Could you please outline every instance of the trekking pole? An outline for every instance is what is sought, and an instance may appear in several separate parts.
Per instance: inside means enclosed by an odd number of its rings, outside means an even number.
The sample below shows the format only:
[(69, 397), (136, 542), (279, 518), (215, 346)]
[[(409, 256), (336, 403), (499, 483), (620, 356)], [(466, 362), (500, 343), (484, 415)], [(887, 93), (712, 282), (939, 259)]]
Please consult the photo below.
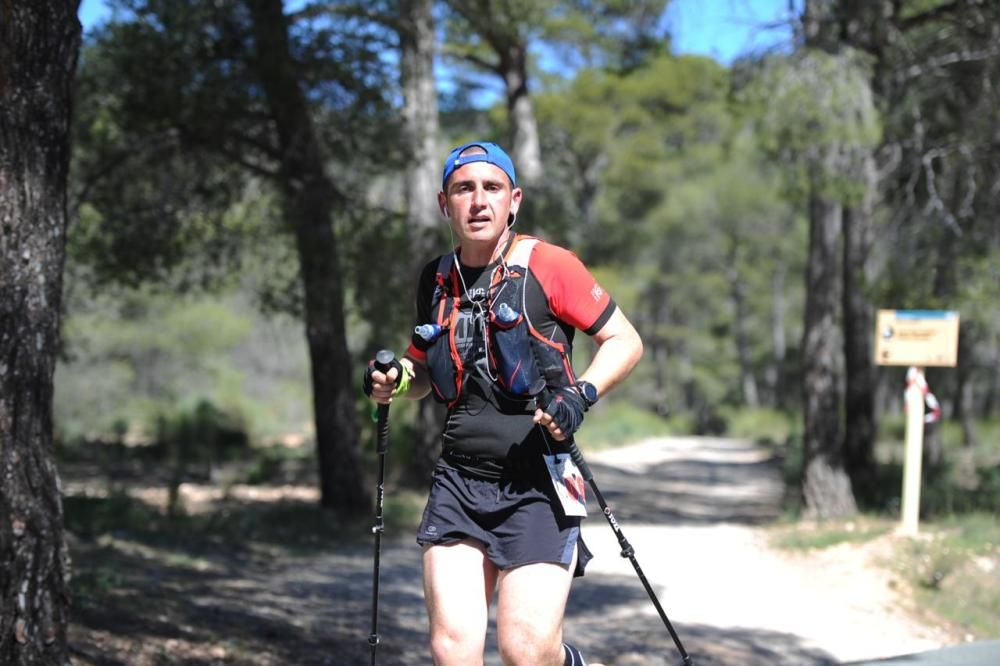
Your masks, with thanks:
[[(378, 404), (377, 409), (376, 442), (376, 451), (378, 455), (378, 469), (375, 512), (375, 525), (371, 528), (375, 536), (374, 547), (373, 580), (371, 630), (368, 639), (371, 650), (371, 666), (376, 666), (376, 652), (379, 641), (378, 628), (378, 612), (381, 536), (384, 531), (383, 516), (385, 457), (388, 445), (389, 424), (388, 420), (389, 404)], [(381, 350), (376, 354), (374, 368), (386, 374), (392, 367), (400, 366), (391, 350)]]
[(692, 661), (685, 649), (634, 555), (634, 549), (625, 537), (613, 513), (607, 504), (598, 486), (590, 469), (574, 439), (569, 438), (568, 442), (572, 459), (579, 469), (583, 477), (592, 488), (603, 513), (616, 536), (621, 549), (620, 555), (630, 561), (660, 617), (668, 631), (682, 658), (684, 666), (692, 666)]

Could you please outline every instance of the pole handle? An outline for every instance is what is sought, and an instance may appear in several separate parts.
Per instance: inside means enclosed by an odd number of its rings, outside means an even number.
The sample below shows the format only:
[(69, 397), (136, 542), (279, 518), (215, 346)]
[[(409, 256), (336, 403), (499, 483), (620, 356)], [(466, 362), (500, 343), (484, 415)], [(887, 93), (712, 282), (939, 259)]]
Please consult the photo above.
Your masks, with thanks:
[[(385, 454), (388, 448), (389, 422), (388, 423), (389, 404), (379, 404), (377, 407), (377, 423), (376, 430), (377, 434), (376, 447), (377, 454)], [(381, 372), (385, 373), (395, 366), (399, 366), (399, 362), (395, 359), (395, 355), (391, 350), (383, 349), (376, 353), (374, 367)]]

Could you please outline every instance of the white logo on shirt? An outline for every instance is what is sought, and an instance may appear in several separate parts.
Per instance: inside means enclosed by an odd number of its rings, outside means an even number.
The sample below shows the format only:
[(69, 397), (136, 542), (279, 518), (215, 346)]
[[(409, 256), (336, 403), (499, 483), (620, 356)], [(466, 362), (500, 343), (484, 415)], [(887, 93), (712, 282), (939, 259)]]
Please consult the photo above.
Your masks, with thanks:
[(599, 285), (595, 283), (590, 292), (595, 301), (599, 301), (604, 293), (603, 289)]

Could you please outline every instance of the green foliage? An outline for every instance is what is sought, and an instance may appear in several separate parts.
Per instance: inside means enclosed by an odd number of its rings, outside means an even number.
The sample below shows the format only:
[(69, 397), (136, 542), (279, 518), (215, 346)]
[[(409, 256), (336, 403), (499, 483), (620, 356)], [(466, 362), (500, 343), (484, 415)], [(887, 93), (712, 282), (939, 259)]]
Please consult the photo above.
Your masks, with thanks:
[[(256, 204), (281, 182), (279, 141), (254, 64), (257, 54), (246, 4), (233, 0), (208, 3), (192, 0), (117, 0), (113, 18), (91, 34), (81, 59), (74, 169), (80, 220), (70, 237), (72, 256), (90, 266), (98, 283), (118, 282), (134, 286), (144, 281), (170, 281), (180, 289), (207, 284), (238, 269), (242, 248), (254, 241), (288, 228), (279, 212)], [(339, 194), (337, 213), (354, 207), (370, 210), (365, 199), (344, 194), (400, 161), (399, 119), (389, 104), (395, 89), (383, 53), (390, 35), (376, 24), (345, 15), (335, 19), (306, 12), (289, 33), (299, 81), (312, 108)]]
[(774, 446), (782, 445), (794, 435), (800, 434), (801, 428), (801, 419), (799, 415), (773, 409), (761, 408), (754, 409), (746, 408), (727, 408), (720, 409), (721, 415), (727, 424), (726, 433), (730, 436), (751, 439)]
[(444, 14), (445, 40), (445, 55), (492, 74), (499, 71), (498, 61), (509, 55), (502, 46), (513, 43), (533, 47), (545, 46), (556, 50), (566, 62), (583, 62), (620, 70), (627, 70), (641, 66), (649, 57), (662, 49), (665, 38), (660, 27), (660, 18), (668, 0), (604, 0), (600, 2), (562, 2), (555, 0), (511, 0), (507, 2), (474, 6), (460, 0), (450, 0), (445, 3), (449, 11)]
[[(943, 459), (938, 469), (923, 469), (925, 481), (921, 490), (921, 514), (931, 519), (973, 512), (996, 512), (1000, 506), (1000, 449), (998, 436), (1000, 425), (997, 419), (972, 421), (980, 443), (973, 447), (964, 445), (961, 424), (947, 420), (925, 427), (925, 449), (930, 435), (940, 439)], [(881, 419), (879, 436), (880, 480), (877, 486), (883, 491), (871, 499), (873, 510), (897, 511), (902, 480), (902, 464), (905, 436), (905, 421), (903, 415), (893, 415)]]
[(836, 56), (808, 48), (788, 58), (769, 60), (755, 84), (746, 91), (747, 100), (759, 119), (757, 136), (765, 153), (785, 167), (787, 190), (799, 200), (815, 188), (826, 197), (847, 203), (859, 200), (867, 186), (862, 168), (864, 158), (878, 145), (881, 137), (881, 123), (872, 94), (867, 65), (859, 54), (846, 49)]
[[(519, 228), (568, 245), (584, 259), (643, 335), (647, 356), (616, 394), (639, 411), (601, 426), (602, 411), (619, 409), (612, 399), (588, 418), (588, 427), (608, 442), (632, 432), (672, 432), (721, 432), (785, 443), (785, 465), (794, 468), (798, 427), (792, 413), (799, 402), (798, 352), (807, 238), (801, 194), (813, 185), (849, 204), (860, 198), (859, 157), (881, 145), (882, 187), (868, 296), (890, 307), (945, 307), (962, 312), (962, 371), (974, 388), (972, 411), (996, 409), (983, 394), (995, 375), (1000, 332), (995, 220), (997, 57), (942, 65), (948, 55), (986, 53), (992, 7), (964, 4), (944, 37), (938, 19), (897, 35), (876, 64), (845, 47), (837, 56), (808, 51), (725, 67), (708, 58), (669, 55), (666, 39), (651, 44), (664, 1), (495, 4), (480, 16), (458, 1), (442, 8), (446, 58), (465, 58), (493, 78), (501, 42), (525, 47), (533, 56), (554, 55), (566, 68), (528, 80), (539, 125), (546, 178), (530, 190)], [(153, 431), (157, 416), (190, 411), (201, 398), (244, 421), (255, 441), (303, 430), (312, 409), (300, 321), (254, 314), (253, 310), (301, 314), (302, 296), (297, 250), (283, 222), (273, 127), (250, 65), (255, 51), (242, 2), (131, 1), (87, 45), (81, 65), (74, 192), (78, 221), (71, 229), (66, 329), (68, 366), (58, 369), (57, 420), (64, 439), (90, 435), (120, 441)], [(339, 193), (334, 222), (344, 272), (354, 281), (347, 295), (349, 349), (360, 359), (378, 346), (405, 347), (413, 298), (407, 227), (402, 211), (400, 120), (391, 24), (393, 3), (318, 5), (296, 15), (292, 47)], [(442, 125), (451, 139), (508, 137), (510, 113), (503, 102), (488, 110), (474, 108), (475, 88), (461, 86), (442, 105)], [(181, 293), (206, 285), (220, 297), (154, 304), (153, 297), (112, 294), (95, 307), (88, 287), (162, 280)], [(966, 487), (992, 488), (989, 459), (975, 459), (985, 477), (961, 468)], [(984, 506), (992, 492), (972, 497), (948, 491), (940, 506)], [(743, 380), (755, 380), (763, 410), (744, 410)], [(952, 396), (958, 371), (934, 380), (940, 398)], [(408, 440), (413, 409), (403, 407), (393, 425)], [(406, 464), (405, 443), (390, 452), (395, 468)], [(957, 425), (941, 426), (947, 449), (957, 438)], [(592, 356), (580, 335), (578, 365)], [(998, 441), (987, 425), (980, 425), (980, 440)], [(924, 4), (907, 2), (902, 11), (917, 16)], [(261, 478), (276, 470), (273, 462), (261, 462)], [(885, 469), (888, 488), (898, 470)]]
[(262, 318), (233, 295), (226, 301), (177, 296), (145, 288), (102, 293), (89, 301), (81, 297), (64, 321), (65, 362), (58, 366), (56, 376), (55, 418), (61, 440), (91, 439), (148, 441), (154, 438), (159, 420), (185, 422), (189, 415), (204, 425), (208, 419), (219, 429), (245, 430), (256, 438), (300, 430), (309, 419), (305, 350), (294, 322)]

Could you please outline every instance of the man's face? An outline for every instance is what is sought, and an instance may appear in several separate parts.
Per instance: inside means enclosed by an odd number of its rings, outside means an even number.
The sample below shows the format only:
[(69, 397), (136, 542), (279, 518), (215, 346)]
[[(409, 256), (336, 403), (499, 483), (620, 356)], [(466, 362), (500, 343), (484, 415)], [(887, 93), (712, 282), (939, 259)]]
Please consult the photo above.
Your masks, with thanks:
[(504, 233), (510, 213), (516, 214), (520, 204), (522, 193), (521, 188), (513, 188), (505, 172), (497, 166), (484, 162), (472, 162), (457, 169), (448, 180), (445, 191), (439, 194), (439, 206), (448, 212), (450, 222), (455, 233), (463, 243), (493, 243)]

